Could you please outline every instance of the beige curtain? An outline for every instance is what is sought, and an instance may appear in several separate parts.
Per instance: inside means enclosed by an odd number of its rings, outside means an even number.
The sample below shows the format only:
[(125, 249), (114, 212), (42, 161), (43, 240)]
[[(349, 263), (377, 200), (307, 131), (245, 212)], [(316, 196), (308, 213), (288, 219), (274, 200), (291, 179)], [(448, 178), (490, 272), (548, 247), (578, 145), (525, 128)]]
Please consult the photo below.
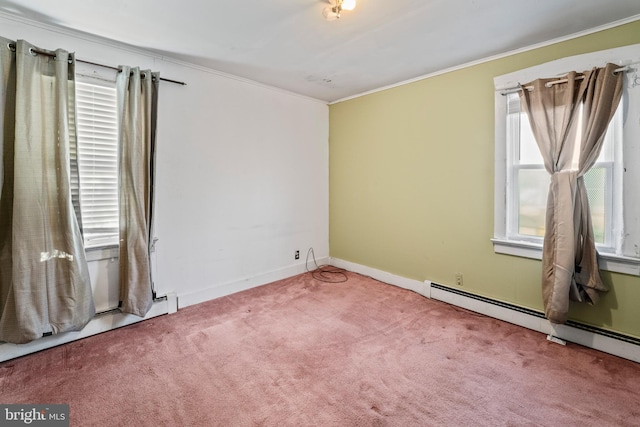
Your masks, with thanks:
[(157, 107), (159, 74), (147, 70), (143, 71), (123, 65), (116, 81), (120, 126), (119, 145), (120, 151), (119, 176), (120, 198), (120, 310), (143, 317), (151, 307), (153, 300), (153, 294), (150, 261), (150, 252), (153, 224), (152, 217)]
[(540, 79), (523, 86), (534, 86), (532, 91), (522, 90), (520, 94), (523, 108), (527, 114), (547, 171), (551, 175), (547, 206), (542, 264), (543, 268), (542, 287), (545, 312), (548, 319), (556, 323), (564, 323), (567, 319), (570, 299), (581, 302), (596, 303), (601, 292), (608, 291), (600, 276), (590, 211), (583, 176), (595, 163), (600, 153), (607, 127), (619, 103), (622, 89), (622, 74), (613, 72), (618, 67), (612, 63), (603, 68), (598, 68), (579, 74), (573, 71), (566, 76), (568, 82), (548, 85), (553, 79)]
[(61, 49), (47, 55), (34, 52), (35, 47), (22, 40), (15, 42), (0, 37), (0, 97), (2, 174), (0, 200), (0, 340), (15, 343), (24, 343), (48, 334), (81, 329), (95, 314), (89, 276), (80, 228), (72, 203), (71, 184), (71, 144), (75, 144), (75, 127), (69, 125), (69, 116), (74, 114), (74, 56)]

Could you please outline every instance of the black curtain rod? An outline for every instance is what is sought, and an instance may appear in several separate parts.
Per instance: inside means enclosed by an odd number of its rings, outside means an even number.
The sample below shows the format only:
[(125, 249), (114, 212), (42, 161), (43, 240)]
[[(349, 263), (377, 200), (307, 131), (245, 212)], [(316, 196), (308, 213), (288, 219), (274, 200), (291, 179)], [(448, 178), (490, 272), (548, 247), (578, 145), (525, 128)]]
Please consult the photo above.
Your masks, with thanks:
[[(120, 68), (112, 66), (102, 64), (89, 61), (83, 60), (76, 58), (76, 62), (80, 62), (84, 63), (114, 70), (119, 72), (123, 71)], [(30, 52), (37, 53), (35, 54), (40, 54), (55, 58), (57, 54), (46, 51), (39, 50), (34, 48), (30, 48)], [(160, 77), (160, 81), (165, 81), (171, 83), (182, 85), (186, 85), (186, 83), (179, 81)], [(9, 48), (13, 51), (15, 51), (16, 47), (14, 43), (9, 43)]]
[[(80, 59), (76, 59), (77, 62), (81, 62), (87, 64), (98, 66), (118, 71), (119, 72), (123, 72), (120, 68), (93, 62)], [(176, 84), (183, 85), (188, 85), (184, 82), (160, 77), (160, 80)]]
[[(500, 93), (504, 96), (509, 94), (518, 92), (524, 90), (533, 91), (533, 86), (520, 86), (504, 89)], [(569, 82), (567, 78), (559, 78), (558, 80), (550, 81), (545, 84), (546, 87), (550, 87), (556, 84), (565, 83)], [(614, 69), (613, 74), (616, 74), (622, 72), (626, 72), (632, 69), (629, 64), (625, 66)], [(580, 73), (574, 78), (577, 80), (584, 80), (584, 75)]]

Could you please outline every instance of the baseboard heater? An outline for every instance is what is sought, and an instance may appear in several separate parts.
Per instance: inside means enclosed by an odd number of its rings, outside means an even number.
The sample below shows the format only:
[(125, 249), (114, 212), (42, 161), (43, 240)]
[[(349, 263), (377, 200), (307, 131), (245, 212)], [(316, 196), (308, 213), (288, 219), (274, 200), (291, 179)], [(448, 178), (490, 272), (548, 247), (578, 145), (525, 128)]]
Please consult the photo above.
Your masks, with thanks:
[(442, 301), (511, 323), (541, 332), (560, 339), (582, 345), (638, 362), (640, 362), (640, 339), (615, 332), (574, 321), (568, 321), (562, 325), (553, 324), (547, 320), (541, 312), (470, 293), (462, 290), (430, 282), (429, 298)]

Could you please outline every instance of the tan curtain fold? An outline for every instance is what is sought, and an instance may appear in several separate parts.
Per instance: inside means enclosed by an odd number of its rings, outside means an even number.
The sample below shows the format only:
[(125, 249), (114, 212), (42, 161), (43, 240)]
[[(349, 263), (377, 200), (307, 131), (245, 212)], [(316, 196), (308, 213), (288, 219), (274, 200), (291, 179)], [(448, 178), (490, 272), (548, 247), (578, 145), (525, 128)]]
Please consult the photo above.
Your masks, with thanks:
[(152, 208), (158, 85), (159, 75), (150, 71), (123, 66), (116, 80), (116, 86), (118, 98), (118, 114), (120, 119), (119, 152), (120, 248), (120, 310), (143, 317), (152, 306), (153, 296), (150, 260), (150, 251), (153, 225), (152, 218)]
[(594, 303), (607, 288), (602, 282), (599, 271), (591, 218), (583, 176), (595, 163), (600, 153), (607, 127), (619, 103), (622, 89), (622, 74), (615, 74), (616, 65), (608, 64), (603, 68), (595, 68), (582, 74), (582, 80), (575, 71), (568, 74), (566, 83), (548, 85), (553, 79), (539, 79), (522, 86), (533, 86), (533, 91), (523, 90), (520, 95), (523, 109), (527, 114), (547, 171), (551, 175), (547, 204), (542, 264), (542, 292), (546, 318), (556, 323), (563, 323), (568, 319), (569, 300)]
[(10, 40), (0, 38), (0, 107), (2, 111), (2, 190), (0, 200), (0, 340), (15, 343), (24, 343), (48, 334), (81, 329), (95, 314), (88, 270), (80, 228), (72, 202), (70, 144), (75, 142), (75, 126), (69, 126), (69, 116), (74, 113), (74, 59), (63, 49), (55, 50), (55, 58), (32, 52), (35, 47), (22, 40), (15, 42), (15, 53), (9, 49)]

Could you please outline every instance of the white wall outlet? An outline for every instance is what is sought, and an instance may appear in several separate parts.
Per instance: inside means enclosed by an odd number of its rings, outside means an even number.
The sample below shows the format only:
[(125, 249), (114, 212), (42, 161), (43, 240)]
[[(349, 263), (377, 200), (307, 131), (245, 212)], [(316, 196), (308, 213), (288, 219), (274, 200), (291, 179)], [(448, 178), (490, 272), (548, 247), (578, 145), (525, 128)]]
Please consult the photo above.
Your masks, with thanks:
[(455, 276), (455, 284), (458, 286), (462, 287), (463, 285), (463, 274), (461, 273), (456, 273)]

